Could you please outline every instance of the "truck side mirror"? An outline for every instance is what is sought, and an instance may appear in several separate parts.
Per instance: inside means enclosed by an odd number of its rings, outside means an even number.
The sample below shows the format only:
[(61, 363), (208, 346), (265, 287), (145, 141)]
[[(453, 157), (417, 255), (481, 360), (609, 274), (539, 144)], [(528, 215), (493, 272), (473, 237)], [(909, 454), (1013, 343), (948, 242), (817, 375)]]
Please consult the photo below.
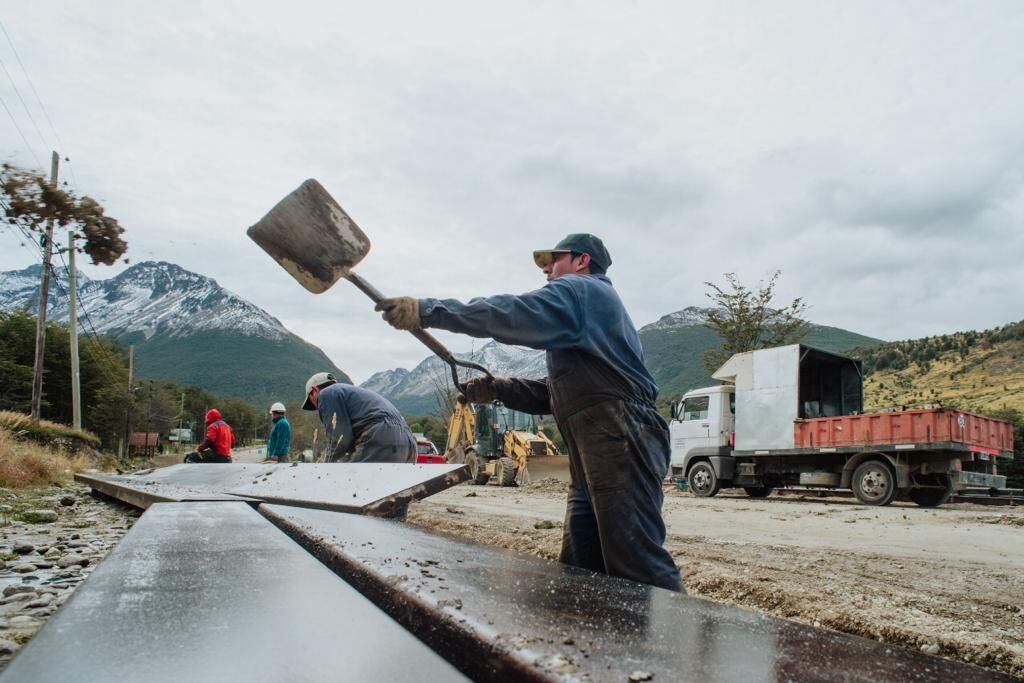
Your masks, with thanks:
[(678, 402), (672, 402), (670, 411), (672, 420), (678, 419)]

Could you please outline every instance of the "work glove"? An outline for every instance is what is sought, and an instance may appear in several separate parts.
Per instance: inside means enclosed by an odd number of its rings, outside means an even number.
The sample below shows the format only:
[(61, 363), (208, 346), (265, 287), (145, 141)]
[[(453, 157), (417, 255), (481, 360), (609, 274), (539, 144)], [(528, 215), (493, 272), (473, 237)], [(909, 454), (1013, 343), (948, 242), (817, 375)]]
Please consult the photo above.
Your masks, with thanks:
[(502, 399), (500, 395), (503, 388), (507, 387), (509, 380), (494, 378), (483, 377), (470, 380), (463, 384), (463, 392), (468, 402), (477, 404), (491, 402)]
[(418, 329), (422, 327), (419, 310), (419, 300), (412, 297), (398, 297), (381, 300), (376, 306), (374, 310), (383, 312), (383, 319), (397, 329), (408, 331)]

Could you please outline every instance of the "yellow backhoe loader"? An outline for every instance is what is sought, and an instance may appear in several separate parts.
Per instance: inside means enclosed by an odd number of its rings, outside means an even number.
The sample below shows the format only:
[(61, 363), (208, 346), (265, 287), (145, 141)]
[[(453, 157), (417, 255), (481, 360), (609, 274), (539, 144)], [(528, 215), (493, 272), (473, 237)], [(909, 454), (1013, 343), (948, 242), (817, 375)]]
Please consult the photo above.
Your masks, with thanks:
[(568, 459), (560, 454), (554, 443), (538, 428), (534, 417), (508, 408), (499, 403), (483, 404), (474, 406), (459, 398), (450, 419), (445, 455), (446, 460), (451, 463), (467, 463), (472, 476), (471, 482), (478, 485), (487, 484), (492, 478), (500, 486), (524, 485), (530, 482), (530, 468), (540, 464), (545, 473), (568, 480)]

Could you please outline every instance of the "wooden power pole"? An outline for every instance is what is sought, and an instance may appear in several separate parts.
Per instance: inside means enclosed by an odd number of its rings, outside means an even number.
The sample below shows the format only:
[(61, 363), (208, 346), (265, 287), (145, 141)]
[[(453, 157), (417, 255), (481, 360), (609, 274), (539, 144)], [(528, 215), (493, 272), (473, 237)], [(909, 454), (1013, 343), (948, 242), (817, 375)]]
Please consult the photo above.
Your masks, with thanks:
[(74, 231), (69, 229), (68, 234), (69, 264), (69, 286), (70, 318), (69, 323), (70, 343), (72, 394), (73, 427), (78, 430), (82, 430), (79, 358), (77, 316), (77, 279), (75, 254)]
[[(40, 414), (42, 390), (46, 321), (48, 297), (50, 268), (50, 261), (52, 253), (53, 229), (53, 221), (51, 217), (47, 223), (42, 270), (36, 335), (34, 371), (31, 404), (31, 417), (35, 420), (40, 419)], [(59, 155), (53, 150), (51, 160), (51, 174), (50, 181), (53, 188), (57, 187)]]

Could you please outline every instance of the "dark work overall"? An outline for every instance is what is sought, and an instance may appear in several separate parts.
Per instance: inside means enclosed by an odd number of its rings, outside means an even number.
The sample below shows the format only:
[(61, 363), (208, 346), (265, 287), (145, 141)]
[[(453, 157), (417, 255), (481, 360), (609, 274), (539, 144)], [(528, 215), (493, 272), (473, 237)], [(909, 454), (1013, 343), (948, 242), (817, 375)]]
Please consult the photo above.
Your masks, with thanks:
[(404, 422), (400, 423), (390, 418), (376, 419), (357, 436), (351, 452), (347, 454), (337, 454), (331, 461), (338, 462), (410, 463), (416, 462), (416, 445)]
[(601, 360), (576, 350), (549, 350), (548, 390), (552, 412), (568, 447), (571, 478), (560, 561), (568, 564), (677, 591), (681, 590), (680, 575), (670, 554), (663, 548), (666, 532), (661, 512), (663, 500), (662, 483), (669, 467), (670, 447), (668, 427), (651, 402)]

